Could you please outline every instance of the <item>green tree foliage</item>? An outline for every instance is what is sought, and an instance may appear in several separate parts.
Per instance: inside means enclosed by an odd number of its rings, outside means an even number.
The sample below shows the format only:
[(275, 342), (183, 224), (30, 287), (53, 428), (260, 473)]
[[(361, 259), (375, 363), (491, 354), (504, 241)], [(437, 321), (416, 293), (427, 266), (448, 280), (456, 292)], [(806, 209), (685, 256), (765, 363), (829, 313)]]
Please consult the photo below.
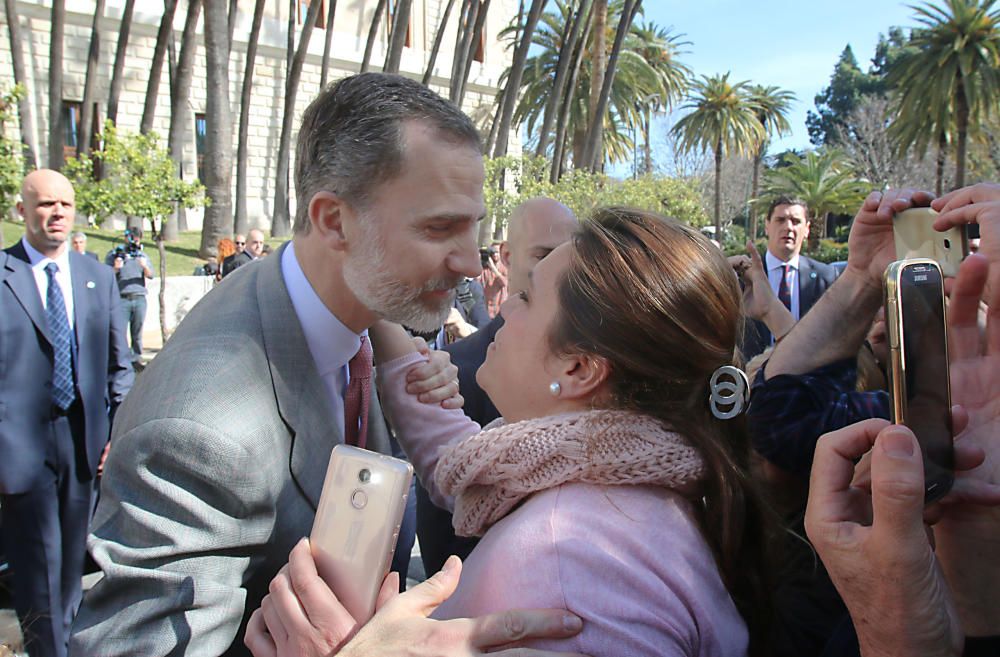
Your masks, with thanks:
[(847, 118), (861, 103), (862, 96), (884, 92), (884, 85), (880, 76), (862, 71), (849, 44), (842, 53), (836, 65), (829, 85), (818, 94), (814, 100), (817, 112), (808, 111), (806, 121), (811, 143), (819, 147), (825, 144), (835, 145), (846, 123)]
[[(484, 192), (488, 217), (493, 219), (497, 225), (504, 225), (515, 207), (524, 200), (539, 196), (546, 196), (562, 202), (581, 218), (585, 218), (598, 207), (617, 205), (633, 207), (667, 215), (694, 226), (708, 225), (709, 219), (702, 206), (699, 191), (694, 183), (677, 179), (650, 175), (619, 181), (600, 173), (594, 173), (581, 169), (570, 170), (555, 184), (551, 183), (548, 176), (549, 163), (547, 159), (533, 156), (505, 156), (501, 158), (487, 159)], [(501, 187), (501, 176), (505, 176), (506, 183)]]
[(103, 148), (87, 156), (82, 156), (68, 160), (62, 171), (74, 184), (79, 210), (99, 224), (116, 213), (150, 220), (154, 235), (173, 212), (177, 203), (186, 208), (202, 207), (209, 202), (199, 181), (187, 182), (177, 177), (175, 164), (155, 133), (131, 134), (119, 131), (111, 122), (106, 122), (102, 136)]
[(812, 224), (809, 237), (809, 250), (814, 251), (818, 248), (820, 239), (825, 233), (826, 219), (830, 213), (851, 213), (858, 208), (871, 187), (867, 181), (858, 178), (850, 161), (837, 149), (825, 148), (808, 152), (802, 157), (789, 152), (783, 156), (780, 165), (767, 172), (761, 197), (755, 203), (766, 207), (777, 196), (793, 196), (806, 201), (810, 220)]
[(19, 140), (10, 138), (8, 134), (8, 127), (16, 109), (18, 100), (24, 92), (24, 88), (20, 85), (15, 85), (10, 91), (0, 94), (0, 212), (6, 215), (14, 205), (24, 173), (24, 160), (22, 156), (22, 146)]
[[(605, 117), (602, 145), (605, 160), (615, 163), (632, 157), (634, 144), (631, 135), (644, 133), (646, 111), (658, 111), (672, 106), (687, 89), (690, 70), (680, 59), (686, 42), (683, 37), (653, 23), (632, 24), (622, 47)], [(514, 125), (525, 125), (529, 142), (536, 143), (557, 70), (566, 26), (578, 4), (567, 0), (555, 0), (555, 10), (543, 14), (533, 35), (533, 54), (527, 59), (521, 84), (523, 94), (514, 115)], [(568, 118), (567, 133), (573, 141), (571, 152), (579, 158), (589, 123), (589, 104), (592, 63), (596, 57), (607, 58), (608, 52), (598, 54), (593, 52), (594, 35), (590, 34), (575, 87), (569, 91), (572, 95)], [(610, 0), (608, 7), (608, 25), (617, 25), (623, 6), (622, 0)], [(505, 72), (499, 81), (502, 88), (509, 72)], [(502, 35), (516, 31), (516, 26), (510, 26)], [(609, 48), (613, 39), (606, 39)]]
[(956, 168), (955, 185), (964, 186), (969, 129), (993, 115), (1000, 100), (1000, 9), (994, 8), (997, 0), (945, 0), (939, 5), (928, 3), (913, 8), (920, 27), (913, 29), (907, 50), (889, 70), (888, 81), (896, 93), (898, 115), (893, 130), (902, 151), (912, 145), (925, 150), (928, 143), (940, 142), (945, 135), (954, 135)]
[(679, 139), (680, 148), (685, 151), (710, 151), (714, 153), (715, 167), (715, 186), (714, 219), (716, 239), (722, 241), (721, 200), (722, 159), (731, 155), (750, 156), (759, 148), (766, 136), (765, 130), (757, 116), (758, 108), (752, 97), (749, 82), (730, 82), (727, 73), (723, 75), (705, 76), (693, 83), (693, 94), (683, 108), (689, 112), (679, 120), (671, 130)]

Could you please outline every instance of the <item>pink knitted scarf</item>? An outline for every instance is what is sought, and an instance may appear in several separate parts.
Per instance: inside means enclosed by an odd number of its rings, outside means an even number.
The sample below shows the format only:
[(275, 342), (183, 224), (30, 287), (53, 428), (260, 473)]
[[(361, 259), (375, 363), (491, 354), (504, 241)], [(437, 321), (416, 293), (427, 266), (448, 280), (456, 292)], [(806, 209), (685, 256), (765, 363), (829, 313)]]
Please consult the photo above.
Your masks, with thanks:
[(455, 497), (454, 524), (457, 534), (465, 536), (481, 535), (532, 493), (572, 482), (606, 485), (630, 485), (643, 484), (667, 487), (685, 495), (693, 495), (704, 475), (704, 463), (699, 453), (681, 436), (667, 430), (654, 418), (633, 412), (600, 410), (559, 415), (506, 424), (500, 419), (490, 424), (480, 433), (460, 442), (445, 453), (436, 468), (436, 484), (442, 492)]

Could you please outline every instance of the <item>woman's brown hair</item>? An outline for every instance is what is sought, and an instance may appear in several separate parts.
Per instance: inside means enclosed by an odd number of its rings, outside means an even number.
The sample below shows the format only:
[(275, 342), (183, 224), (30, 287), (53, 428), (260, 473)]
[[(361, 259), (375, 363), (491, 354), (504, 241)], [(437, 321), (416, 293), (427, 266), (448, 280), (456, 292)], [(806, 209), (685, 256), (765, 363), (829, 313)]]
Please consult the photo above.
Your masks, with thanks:
[(770, 613), (766, 562), (772, 519), (750, 474), (750, 447), (742, 417), (726, 421), (714, 418), (709, 406), (709, 380), (719, 366), (739, 364), (736, 347), (742, 326), (741, 295), (736, 276), (719, 249), (697, 231), (677, 221), (646, 212), (620, 207), (597, 210), (574, 235), (571, 262), (558, 285), (560, 312), (548, 335), (553, 353), (584, 353), (600, 356), (609, 363), (610, 407), (651, 415), (690, 440), (706, 460), (707, 472), (702, 499), (693, 504), (700, 526), (715, 555), (723, 579), (750, 631), (750, 654), (765, 653)]

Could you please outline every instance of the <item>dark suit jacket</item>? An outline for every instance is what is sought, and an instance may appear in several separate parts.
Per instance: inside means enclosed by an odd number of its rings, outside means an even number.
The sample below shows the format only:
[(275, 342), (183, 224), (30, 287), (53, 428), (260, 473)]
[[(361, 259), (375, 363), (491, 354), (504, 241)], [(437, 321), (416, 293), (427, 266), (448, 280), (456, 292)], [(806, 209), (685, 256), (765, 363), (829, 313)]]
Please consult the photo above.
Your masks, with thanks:
[(245, 251), (240, 253), (235, 253), (225, 258), (222, 265), (222, 278), (235, 271), (239, 267), (253, 261), (252, 255)]
[[(799, 292), (799, 304), (800, 318), (808, 312), (827, 288), (833, 283), (837, 276), (836, 270), (830, 265), (800, 255), (798, 276)], [(771, 333), (763, 323), (757, 320), (746, 319), (741, 347), (745, 359), (749, 359), (763, 352), (771, 343)]]
[(487, 350), (497, 332), (504, 324), (502, 316), (497, 315), (491, 322), (475, 333), (443, 348), (450, 354), (452, 361), (458, 369), (460, 392), (465, 400), (464, 413), (482, 426), (501, 416), (492, 402), (476, 381), (476, 372), (485, 360)]
[[(43, 438), (45, 426), (51, 421), (53, 356), (44, 308), (27, 254), (20, 241), (0, 254), (0, 455), (0, 493), (15, 494), (29, 491), (45, 467), (48, 446)], [(82, 405), (87, 436), (77, 448), (93, 477), (110, 432), (110, 415), (131, 388), (134, 374), (130, 362), (120, 298), (112, 270), (91, 258), (71, 251), (69, 255), (74, 304), (75, 348), (74, 376), (77, 395)]]

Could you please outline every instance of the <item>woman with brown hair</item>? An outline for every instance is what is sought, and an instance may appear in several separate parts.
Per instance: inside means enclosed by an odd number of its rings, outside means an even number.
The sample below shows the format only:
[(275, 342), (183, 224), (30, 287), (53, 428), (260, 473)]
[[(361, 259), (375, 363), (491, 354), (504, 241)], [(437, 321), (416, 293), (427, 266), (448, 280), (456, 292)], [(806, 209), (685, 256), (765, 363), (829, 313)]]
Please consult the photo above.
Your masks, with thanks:
[[(592, 655), (763, 655), (768, 611), (764, 564), (768, 517), (749, 477), (749, 446), (740, 416), (746, 385), (735, 364), (741, 321), (740, 289), (728, 261), (704, 236), (679, 222), (635, 210), (606, 209), (584, 222), (572, 242), (559, 247), (533, 269), (529, 289), (510, 296), (501, 309), (505, 321), (476, 377), (504, 417), (481, 430), (459, 412), (419, 403), (403, 394), (408, 369), (422, 358), (402, 333), (383, 323), (372, 329), (386, 409), (418, 473), (438, 504), (454, 506), (457, 533), (484, 537), (467, 561), (457, 591), (433, 614), (438, 618), (468, 617), (514, 608), (565, 608), (583, 618), (583, 631), (568, 640), (530, 642), (532, 648), (575, 651)], [(277, 586), (267, 604), (282, 611), (251, 621), (251, 633), (303, 612), (288, 586)], [(275, 627), (269, 636), (288, 637), (288, 627)]]
[(236, 253), (236, 245), (234, 241), (227, 238), (223, 238), (218, 241), (217, 250), (217, 257), (216, 278), (216, 282), (221, 281), (222, 275), (223, 263), (226, 258)]

